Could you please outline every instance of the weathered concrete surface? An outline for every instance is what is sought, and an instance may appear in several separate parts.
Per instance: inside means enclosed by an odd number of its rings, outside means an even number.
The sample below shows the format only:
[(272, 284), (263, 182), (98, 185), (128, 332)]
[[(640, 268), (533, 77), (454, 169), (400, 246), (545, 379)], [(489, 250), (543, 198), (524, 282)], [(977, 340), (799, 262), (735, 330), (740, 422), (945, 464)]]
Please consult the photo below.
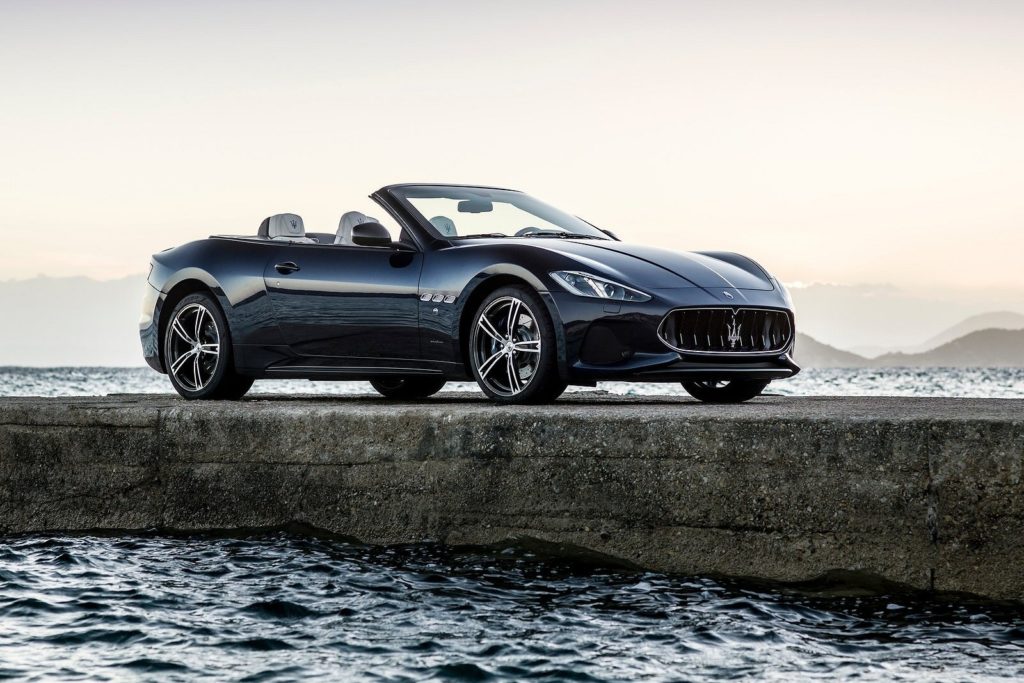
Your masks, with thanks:
[(867, 572), (916, 587), (972, 592), (999, 598), (1024, 599), (1024, 402), (1011, 400), (798, 398), (765, 397), (741, 406), (708, 406), (676, 399), (628, 399), (588, 393), (545, 407), (502, 408), (463, 395), (398, 405), (371, 398), (264, 398), (235, 403), (187, 403), (171, 397), (133, 396), (63, 399), (0, 399), (0, 531), (167, 528), (182, 530), (274, 526), (296, 521), (372, 542), (440, 541), (453, 544), (481, 544), (526, 537), (582, 547), (657, 570), (803, 580), (837, 569)]

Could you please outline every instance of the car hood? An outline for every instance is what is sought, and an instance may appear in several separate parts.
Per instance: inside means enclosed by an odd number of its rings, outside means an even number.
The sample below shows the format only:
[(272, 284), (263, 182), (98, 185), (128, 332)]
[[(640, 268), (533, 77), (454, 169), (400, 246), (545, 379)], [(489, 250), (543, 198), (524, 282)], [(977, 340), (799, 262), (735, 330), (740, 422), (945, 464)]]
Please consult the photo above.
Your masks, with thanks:
[[(770, 276), (755, 262), (738, 254), (721, 252), (679, 252), (620, 242), (600, 240), (577, 241), (559, 240), (558, 245), (551, 245), (551, 249), (566, 255), (599, 263), (633, 279), (633, 284), (665, 288), (673, 286), (695, 286), (707, 289), (714, 288), (726, 288), (767, 291), (775, 289)], [(646, 283), (643, 272), (653, 275), (650, 271), (651, 267), (662, 270), (661, 277), (654, 277), (656, 282)], [(683, 283), (674, 278), (668, 280), (662, 276), (670, 274), (687, 281)], [(642, 281), (631, 278), (634, 274)]]

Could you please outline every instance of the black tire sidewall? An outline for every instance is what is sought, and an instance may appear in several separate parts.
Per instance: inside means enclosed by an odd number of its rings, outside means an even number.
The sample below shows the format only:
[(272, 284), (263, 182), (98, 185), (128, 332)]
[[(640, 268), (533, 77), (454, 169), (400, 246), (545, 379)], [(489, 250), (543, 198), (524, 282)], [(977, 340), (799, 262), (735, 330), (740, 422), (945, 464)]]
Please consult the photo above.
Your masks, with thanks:
[[(217, 397), (219, 390), (223, 388), (226, 380), (230, 380), (233, 376), (230, 332), (225, 318), (218, 304), (210, 295), (203, 293), (196, 293), (185, 296), (172, 308), (164, 333), (162, 350), (164, 366), (174, 389), (184, 398), (191, 400)], [(171, 365), (170, 353), (172, 330), (172, 322), (180, 310), (189, 305), (199, 303), (209, 311), (217, 326), (221, 351), (214, 374), (210, 381), (202, 390), (192, 391), (181, 384), (170, 371)]]
[[(553, 400), (564, 391), (565, 387), (558, 375), (558, 357), (557, 340), (549, 312), (540, 297), (530, 288), (519, 286), (507, 286), (498, 289), (488, 295), (477, 307), (471, 320), (468, 359), (472, 375), (483, 392), (495, 402), (516, 404), (545, 402)], [(476, 350), (480, 333), (477, 322), (481, 313), (495, 300), (510, 296), (518, 298), (528, 304), (540, 329), (541, 339), (541, 356), (535, 373), (526, 389), (512, 397), (494, 393), (481, 378), (476, 361)]]
[(444, 378), (426, 377), (416, 377), (405, 377), (383, 378), (379, 380), (370, 380), (371, 384), (376, 391), (386, 398), (401, 399), (415, 399), (426, 398), (438, 392), (447, 382)]

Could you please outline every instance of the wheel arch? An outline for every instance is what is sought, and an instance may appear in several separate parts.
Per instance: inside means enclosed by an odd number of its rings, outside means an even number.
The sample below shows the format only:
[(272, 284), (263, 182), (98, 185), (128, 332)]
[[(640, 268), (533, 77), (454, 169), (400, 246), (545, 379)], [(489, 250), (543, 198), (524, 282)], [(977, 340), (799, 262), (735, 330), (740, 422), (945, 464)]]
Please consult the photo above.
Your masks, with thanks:
[[(176, 305), (183, 299), (191, 294), (200, 293), (209, 294), (230, 326), (230, 322), (221, 299), (222, 295), (218, 293), (219, 288), (215, 283), (211, 284), (205, 278), (191, 276), (179, 280), (171, 287), (163, 298), (158, 317), (158, 352), (161, 366), (164, 366), (164, 349), (166, 330), (170, 315)], [(165, 372), (168, 368), (164, 367)]]
[(529, 289), (538, 295), (545, 307), (556, 336), (558, 370), (562, 380), (568, 376), (564, 327), (557, 310), (540, 281), (531, 273), (524, 273), (505, 271), (483, 276), (461, 299), (461, 307), (458, 318), (457, 338), (459, 342), (459, 357), (467, 373), (470, 375), (469, 342), (473, 317), (483, 300), (496, 290), (506, 286), (520, 286)]

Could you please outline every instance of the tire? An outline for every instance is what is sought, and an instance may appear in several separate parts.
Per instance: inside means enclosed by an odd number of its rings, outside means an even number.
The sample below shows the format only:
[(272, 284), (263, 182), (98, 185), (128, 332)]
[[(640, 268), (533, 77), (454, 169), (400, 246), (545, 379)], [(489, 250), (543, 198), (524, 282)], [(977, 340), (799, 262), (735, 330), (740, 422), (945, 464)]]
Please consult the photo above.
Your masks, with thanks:
[(211, 399), (236, 400), (244, 396), (253, 384), (253, 379), (235, 373), (230, 334), (225, 317), (213, 297), (205, 293), (195, 293), (185, 297), (172, 309), (164, 335), (162, 352), (164, 365), (173, 387), (186, 400)]
[(506, 404), (534, 404), (554, 401), (565, 390), (567, 383), (559, 378), (557, 363), (557, 344), (553, 324), (542, 301), (532, 289), (521, 286), (510, 286), (500, 288), (488, 295), (473, 314), (469, 343), (469, 361), (472, 373), (483, 392), (494, 401)]
[(770, 382), (763, 380), (745, 380), (715, 381), (708, 381), (692, 382), (686, 381), (682, 382), (682, 386), (693, 398), (706, 403), (728, 404), (741, 403), (760, 395)]
[(383, 396), (390, 399), (409, 400), (426, 398), (436, 393), (446, 384), (446, 380), (442, 378), (426, 377), (394, 377), (369, 380), (375, 390)]

